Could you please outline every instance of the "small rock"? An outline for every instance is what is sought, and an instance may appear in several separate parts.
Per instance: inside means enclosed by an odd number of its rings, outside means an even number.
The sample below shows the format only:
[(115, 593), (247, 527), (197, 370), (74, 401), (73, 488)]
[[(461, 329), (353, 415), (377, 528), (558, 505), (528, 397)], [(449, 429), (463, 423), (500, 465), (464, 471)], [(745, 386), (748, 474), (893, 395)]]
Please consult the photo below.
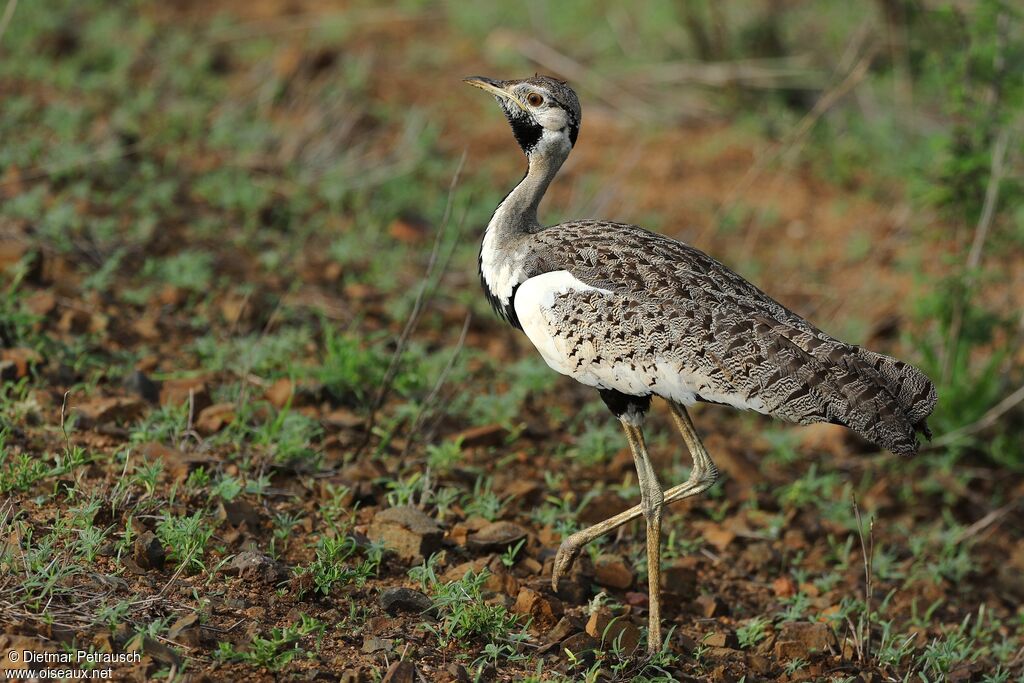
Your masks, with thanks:
[(772, 666), (769, 659), (761, 655), (753, 653), (747, 653), (745, 659), (747, 667), (752, 671), (760, 675), (766, 675), (770, 673)]
[(164, 471), (176, 479), (185, 479), (193, 471), (202, 466), (210, 466), (216, 461), (208, 455), (193, 453), (186, 453), (177, 449), (168, 447), (156, 442), (149, 442), (139, 446), (139, 451), (144, 458), (150, 461), (157, 460), (163, 461)]
[(56, 298), (52, 292), (45, 290), (37, 290), (23, 300), (25, 305), (35, 315), (44, 317), (47, 316), (55, 310), (57, 306)]
[(413, 562), (429, 556), (440, 549), (443, 536), (443, 531), (436, 521), (418, 509), (410, 506), (401, 506), (383, 510), (375, 514), (368, 532), (369, 540), (382, 542), (386, 548), (392, 551), (403, 559)]
[(153, 532), (147, 531), (135, 538), (133, 545), (133, 553), (132, 558), (139, 567), (145, 570), (162, 570), (166, 560), (166, 553), (162, 545)]
[(500, 446), (504, 441), (507, 431), (501, 424), (491, 424), (467, 429), (457, 434), (454, 438), (457, 442), (461, 438), (462, 446), (467, 448), (491, 446)]
[(13, 361), (5, 360), (0, 360), (0, 382), (14, 382), (19, 379), (17, 366)]
[(503, 594), (511, 598), (518, 595), (520, 591), (520, 583), (518, 579), (507, 571), (504, 566), (500, 564), (500, 560), (495, 557), (496, 561), (492, 561), (488, 566), (489, 575), (483, 585), (483, 590)]
[(88, 312), (79, 309), (65, 308), (62, 312), (58, 320), (57, 326), (60, 331), (67, 334), (81, 334), (87, 332), (90, 326), (92, 317)]
[(209, 388), (205, 380), (200, 378), (190, 378), (186, 379), (169, 379), (162, 382), (160, 393), (160, 405), (178, 407), (189, 402), (191, 395), (193, 403), (193, 414), (197, 414), (205, 408), (212, 404)]
[(182, 662), (180, 656), (170, 647), (161, 643), (153, 638), (147, 636), (140, 640), (136, 638), (132, 640), (128, 645), (125, 651), (132, 652), (141, 650), (143, 654), (167, 666), (174, 667), (180, 669)]
[(236, 575), (242, 578), (268, 585), (276, 584), (286, 579), (290, 574), (287, 567), (262, 552), (251, 550), (242, 552), (235, 556), (223, 573), (230, 575)]
[(541, 646), (540, 650), (541, 654), (545, 654), (553, 650), (572, 634), (583, 630), (583, 623), (578, 619), (568, 615), (562, 617), (558, 622), (544, 637), (545, 645)]
[(199, 414), (194, 424), (196, 430), (202, 435), (208, 436), (216, 433), (235, 420), (236, 407), (234, 403), (219, 403), (205, 407)]
[(181, 645), (188, 647), (197, 647), (200, 643), (200, 622), (198, 614), (192, 613), (178, 619), (168, 630), (168, 637), (172, 640)]
[(830, 651), (838, 651), (838, 641), (832, 629), (826, 624), (818, 622), (791, 622), (783, 624), (775, 645), (775, 654), (779, 659), (809, 658), (812, 654)]
[(160, 399), (160, 383), (152, 381), (143, 371), (135, 370), (125, 378), (123, 384), (126, 390), (135, 394), (144, 400), (152, 404), (158, 404)]
[(720, 525), (716, 524), (709, 524), (703, 530), (701, 535), (707, 542), (713, 546), (720, 552), (724, 551), (732, 542), (736, 536), (735, 532)]
[(840, 426), (828, 423), (818, 423), (808, 425), (796, 432), (800, 439), (801, 451), (815, 451), (819, 453), (823, 452), (833, 455), (843, 455), (848, 450), (846, 446), (847, 440), (847, 430)]
[(33, 349), (20, 347), (5, 349), (0, 350), (0, 362), (7, 363), (12, 367), (13, 379), (20, 379), (27, 376), (33, 368), (41, 364), (43, 360), (42, 356)]
[(649, 595), (646, 593), (631, 591), (627, 591), (625, 595), (626, 603), (632, 606), (637, 607), (647, 608), (650, 603)]
[(538, 482), (528, 479), (515, 479), (507, 484), (504, 488), (503, 492), (503, 496), (522, 505), (530, 506), (538, 503), (543, 493), (543, 488)]
[(529, 575), (536, 575), (541, 573), (543, 569), (543, 565), (532, 557), (527, 556), (518, 560), (516, 568), (520, 576)]
[(381, 607), (390, 614), (394, 615), (400, 612), (425, 613), (432, 608), (432, 601), (428, 596), (419, 591), (403, 587), (388, 588), (380, 594), (378, 601)]
[(595, 654), (595, 650), (600, 646), (600, 642), (588, 633), (581, 632), (568, 637), (561, 642), (561, 652), (564, 656), (565, 651), (571, 652), (577, 660), (582, 660), (585, 665), (594, 660)]
[(694, 602), (694, 607), (696, 612), (707, 618), (722, 616), (728, 613), (727, 607), (723, 601), (716, 596), (702, 595), (696, 598)]
[(698, 577), (695, 558), (681, 558), (674, 561), (662, 570), (662, 589), (665, 595), (675, 598), (688, 598), (696, 594)]
[(321, 419), (325, 426), (332, 427), (336, 429), (351, 429), (364, 426), (366, 422), (366, 418), (359, 415), (347, 408), (342, 407), (333, 410), (322, 417)]
[(238, 499), (230, 501), (221, 501), (218, 505), (218, 518), (233, 526), (237, 527), (245, 524), (251, 530), (256, 530), (262, 525), (263, 517), (259, 510), (249, 502), (242, 499)]
[(382, 680), (382, 683), (416, 683), (417, 673), (416, 669), (412, 662), (405, 660), (393, 662)]
[(471, 683), (473, 679), (463, 665), (455, 663), (451, 663), (447, 668), (447, 671), (456, 683)]
[(773, 581), (772, 584), (773, 591), (776, 596), (782, 598), (786, 598), (795, 595), (797, 591), (797, 587), (793, 579), (787, 576), (780, 576)]
[(364, 638), (362, 649), (363, 654), (372, 654), (383, 651), (388, 651), (392, 649), (392, 642), (391, 640), (373, 636), (368, 636)]
[(344, 670), (340, 677), (339, 683), (370, 683), (371, 679), (368, 673), (362, 668)]
[(130, 329), (144, 341), (157, 341), (161, 339), (162, 335), (157, 318), (150, 315), (146, 315), (130, 322)]
[(79, 417), (79, 424), (84, 427), (91, 427), (116, 421), (125, 421), (132, 420), (140, 416), (145, 410), (144, 404), (139, 399), (124, 397), (105, 397), (92, 399), (73, 406), (73, 410)]
[(284, 378), (278, 378), (264, 394), (264, 398), (270, 403), (277, 408), (282, 408), (291, 401), (295, 391), (294, 383), (290, 379)]
[(623, 654), (627, 656), (635, 650), (640, 640), (640, 630), (625, 617), (615, 618), (608, 608), (600, 608), (591, 614), (586, 626), (586, 633), (608, 647), (617, 644)]
[(468, 537), (467, 542), (468, 547), (480, 551), (492, 551), (499, 552), (513, 546), (527, 536), (527, 531), (522, 527), (514, 523), (505, 521), (489, 523), (474, 534)]
[(774, 567), (778, 560), (778, 554), (773, 549), (770, 544), (763, 542), (759, 542), (748, 546), (741, 554), (741, 560), (749, 567), (755, 571), (763, 571)]
[(8, 239), (3, 239), (0, 243), (0, 271), (5, 270), (19, 263), (24, 256), (29, 253), (29, 245), (27, 241)]
[(616, 492), (605, 490), (590, 498), (585, 506), (579, 513), (578, 518), (581, 523), (589, 525), (601, 522), (627, 509), (630, 505)]
[(557, 617), (563, 611), (560, 602), (556, 603), (534, 589), (523, 587), (519, 590), (516, 602), (511, 610), (513, 613), (527, 615), (533, 618), (534, 623), (543, 626), (554, 623)]
[(487, 567), (488, 562), (488, 558), (477, 558), (477, 559), (465, 562), (449, 567), (441, 577), (443, 582), (459, 581), (465, 577), (468, 572), (472, 571), (474, 575), (477, 575)]
[(619, 555), (603, 554), (598, 556), (594, 564), (594, 581), (602, 586), (615, 589), (626, 589), (632, 586), (634, 579), (634, 573)]
[(430, 223), (424, 218), (420, 216), (411, 214), (403, 214), (391, 222), (388, 229), (389, 235), (396, 240), (409, 244), (414, 244), (422, 242), (426, 237), (430, 231), (431, 227)]
[(711, 647), (733, 649), (738, 649), (739, 646), (738, 639), (734, 632), (728, 631), (713, 632), (704, 637), (701, 642), (706, 646)]

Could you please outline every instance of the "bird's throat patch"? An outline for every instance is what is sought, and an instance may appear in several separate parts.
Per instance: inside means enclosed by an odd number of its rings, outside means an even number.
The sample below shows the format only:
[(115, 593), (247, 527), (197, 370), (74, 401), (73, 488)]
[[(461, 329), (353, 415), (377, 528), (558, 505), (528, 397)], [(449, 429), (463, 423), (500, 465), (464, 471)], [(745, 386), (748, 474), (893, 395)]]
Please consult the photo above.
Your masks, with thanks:
[(534, 149), (541, 138), (543, 133), (543, 127), (528, 116), (510, 116), (509, 121), (516, 139), (524, 153), (528, 154)]

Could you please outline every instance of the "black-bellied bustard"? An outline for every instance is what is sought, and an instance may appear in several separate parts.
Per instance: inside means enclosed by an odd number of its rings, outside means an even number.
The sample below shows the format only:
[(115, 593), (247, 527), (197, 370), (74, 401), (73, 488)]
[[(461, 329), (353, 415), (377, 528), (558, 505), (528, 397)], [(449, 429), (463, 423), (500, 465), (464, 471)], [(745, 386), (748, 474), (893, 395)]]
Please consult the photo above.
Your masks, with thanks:
[[(563, 81), (537, 75), (528, 79), (499, 81), (480, 76), (465, 81), (496, 96), (528, 161), (528, 173), (496, 208), (484, 234), (479, 263), (483, 288), (498, 314), (525, 333), (551, 368), (595, 388), (623, 425), (635, 462), (642, 504), (565, 538), (557, 553), (552, 578), (554, 588), (586, 544), (641, 515), (646, 519), (650, 610), (649, 651), (660, 649), (660, 538), (663, 505), (704, 492), (715, 482), (718, 474), (685, 409), (697, 401), (725, 404), (797, 423), (829, 422), (846, 426), (877, 445), (903, 456), (917, 452), (917, 431), (930, 436), (926, 421), (936, 402), (936, 390), (926, 375), (901, 361), (847, 344), (827, 335), (706, 254), (690, 246), (632, 225), (593, 220), (573, 221), (545, 227), (538, 221), (537, 210), (545, 191), (574, 146), (582, 120), (578, 96)], [(688, 481), (663, 491), (647, 453), (641, 429), (653, 395), (665, 399), (694, 461)]]

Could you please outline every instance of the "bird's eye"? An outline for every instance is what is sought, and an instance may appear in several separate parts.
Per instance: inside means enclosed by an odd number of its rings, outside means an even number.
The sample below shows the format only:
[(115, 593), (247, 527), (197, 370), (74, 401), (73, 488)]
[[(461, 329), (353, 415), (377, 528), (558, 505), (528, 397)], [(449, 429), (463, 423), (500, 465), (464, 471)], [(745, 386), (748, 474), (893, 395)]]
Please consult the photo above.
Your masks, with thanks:
[(544, 100), (543, 96), (538, 93), (534, 92), (527, 95), (527, 101), (530, 105), (535, 107), (539, 106), (543, 104)]

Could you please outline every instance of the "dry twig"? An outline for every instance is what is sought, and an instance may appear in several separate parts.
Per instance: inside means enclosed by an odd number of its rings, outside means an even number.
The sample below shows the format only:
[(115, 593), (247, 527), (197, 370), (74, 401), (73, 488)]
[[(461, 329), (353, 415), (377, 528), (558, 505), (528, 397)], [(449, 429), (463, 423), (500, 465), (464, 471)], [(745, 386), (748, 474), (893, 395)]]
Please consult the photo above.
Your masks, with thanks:
[[(378, 413), (390, 393), (407, 345), (418, 323), (426, 303), (435, 290), (430, 287), (436, 272), (444, 273), (451, 255), (451, 251), (438, 270), (438, 257), (441, 245), (450, 223), (455, 191), (467, 154), (463, 151), (450, 184), (447, 201), (442, 220), (436, 235), (423, 280), (406, 323), (396, 343), (396, 347), (368, 416), (363, 439), (355, 451), (356, 456), (362, 453), (372, 437)], [(462, 226), (460, 221), (459, 232)]]

